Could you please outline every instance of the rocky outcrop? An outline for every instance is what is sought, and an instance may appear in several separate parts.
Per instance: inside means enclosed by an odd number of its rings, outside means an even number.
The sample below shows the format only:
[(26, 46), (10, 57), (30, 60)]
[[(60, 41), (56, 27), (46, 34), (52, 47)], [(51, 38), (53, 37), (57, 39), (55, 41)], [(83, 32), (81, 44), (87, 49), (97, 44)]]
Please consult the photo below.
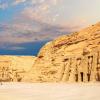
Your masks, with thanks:
[(95, 24), (97, 25), (93, 25), (79, 32), (75, 32), (71, 34), (62, 36), (52, 41), (47, 43), (46, 45), (42, 47), (37, 57), (27, 56), (0, 56), (0, 81), (13, 81), (38, 82), (90, 82), (100, 81), (100, 23)]
[(25, 76), (26, 74), (27, 76), (27, 72), (29, 72), (33, 65), (36, 58), (37, 57), (27, 56), (0, 56), (0, 81), (22, 81), (22, 80)]
[(30, 77), (29, 81), (36, 82), (63, 82), (61, 81), (68, 82), (81, 82), (96, 81), (100, 81), (100, 23), (95, 24), (97, 25), (93, 25), (79, 32), (77, 32), (67, 35), (62, 36), (46, 44), (40, 51), (32, 69), (31, 70), (30, 74), (31, 78)]

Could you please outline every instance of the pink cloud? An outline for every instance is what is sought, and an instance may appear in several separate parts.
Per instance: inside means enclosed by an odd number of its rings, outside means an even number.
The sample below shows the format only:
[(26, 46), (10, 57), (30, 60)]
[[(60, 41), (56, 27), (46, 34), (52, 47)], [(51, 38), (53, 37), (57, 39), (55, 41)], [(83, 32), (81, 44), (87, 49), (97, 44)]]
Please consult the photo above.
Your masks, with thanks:
[(14, 5), (18, 5), (18, 4), (26, 2), (28, 0), (16, 0), (11, 4)]
[(7, 3), (2, 3), (4, 4), (0, 4), (0, 9), (5, 9), (9, 6), (8, 5)]

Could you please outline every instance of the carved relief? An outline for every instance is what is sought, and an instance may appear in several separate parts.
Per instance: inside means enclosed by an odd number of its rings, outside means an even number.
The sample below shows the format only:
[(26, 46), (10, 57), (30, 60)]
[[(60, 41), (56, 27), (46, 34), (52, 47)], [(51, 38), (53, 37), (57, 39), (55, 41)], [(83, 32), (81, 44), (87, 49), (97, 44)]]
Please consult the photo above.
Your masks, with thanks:
[(63, 81), (68, 81), (69, 75), (70, 62), (70, 60), (71, 59), (68, 58), (64, 59), (63, 63), (64, 61), (63, 71), (61, 79)]
[(92, 68), (93, 60), (93, 56), (88, 56), (88, 70), (87, 77), (88, 79), (86, 80), (90, 81)]
[(4, 81), (6, 82), (10, 81), (8, 82), (13, 81), (21, 81), (22, 77), (22, 75), (21, 74), (26, 72), (22, 71), (24, 70), (20, 71), (16, 69), (15, 70), (10, 67), (10, 62), (7, 62), (6, 60), (7, 63), (4, 62), (6, 61), (0, 61), (0, 81)]
[(80, 81), (79, 80), (79, 70), (81, 66), (81, 63), (82, 59), (81, 58), (77, 58), (76, 61), (76, 72), (75, 76), (76, 78), (76, 82)]
[(97, 70), (96, 80), (99, 81), (100, 81), (100, 54), (98, 53), (97, 65), (96, 72)]

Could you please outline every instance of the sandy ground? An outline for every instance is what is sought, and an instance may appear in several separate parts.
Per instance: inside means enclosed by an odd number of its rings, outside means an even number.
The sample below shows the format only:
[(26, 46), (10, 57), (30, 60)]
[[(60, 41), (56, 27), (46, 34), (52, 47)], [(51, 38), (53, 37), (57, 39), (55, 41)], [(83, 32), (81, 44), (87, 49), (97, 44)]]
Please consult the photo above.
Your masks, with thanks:
[(93, 84), (95, 83), (81, 84), (67, 84), (59, 83), (61, 84), (55, 83), (3, 83), (3, 85), (0, 85), (0, 100), (100, 100), (100, 83), (97, 83)]

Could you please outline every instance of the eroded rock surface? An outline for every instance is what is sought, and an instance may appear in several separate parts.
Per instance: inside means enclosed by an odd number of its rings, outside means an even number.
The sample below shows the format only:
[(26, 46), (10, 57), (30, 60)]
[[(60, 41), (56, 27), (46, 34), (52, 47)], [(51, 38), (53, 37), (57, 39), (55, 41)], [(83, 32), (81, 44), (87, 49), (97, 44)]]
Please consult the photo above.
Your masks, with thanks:
[(77, 32), (67, 35), (62, 36), (48, 43), (41, 49), (30, 73), (31, 79), (27, 80), (29, 81), (36, 82), (85, 82), (96, 81), (100, 81), (100, 23), (95, 24), (97, 25), (93, 25), (79, 32)]
[(6, 81), (4, 82), (8, 81), (6, 82), (11, 81), (23, 81), (21, 80), (25, 77), (32, 67), (36, 58), (37, 57), (27, 56), (0, 56), (0, 81)]

